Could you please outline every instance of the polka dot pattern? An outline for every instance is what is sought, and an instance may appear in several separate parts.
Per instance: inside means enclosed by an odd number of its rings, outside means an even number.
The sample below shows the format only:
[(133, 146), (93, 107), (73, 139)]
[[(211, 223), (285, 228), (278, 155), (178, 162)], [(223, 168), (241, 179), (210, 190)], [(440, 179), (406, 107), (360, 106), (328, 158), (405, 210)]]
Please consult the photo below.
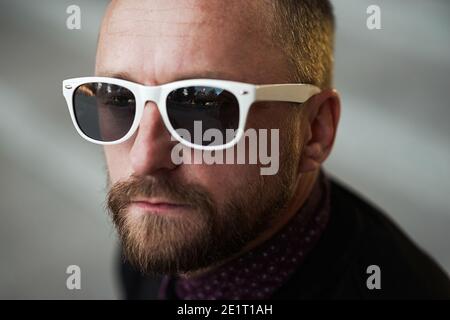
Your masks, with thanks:
[[(245, 299), (269, 299), (277, 289), (283, 285), (300, 265), (319, 239), (328, 222), (330, 206), (329, 183), (324, 173), (321, 173), (308, 199), (302, 208), (282, 230), (269, 240), (258, 247), (206, 274), (193, 278), (177, 278), (175, 282), (175, 292), (179, 299), (186, 300), (205, 300), (228, 299), (240, 300)], [(160, 290), (160, 298), (164, 299), (167, 288), (163, 287), (169, 282), (167, 276)]]

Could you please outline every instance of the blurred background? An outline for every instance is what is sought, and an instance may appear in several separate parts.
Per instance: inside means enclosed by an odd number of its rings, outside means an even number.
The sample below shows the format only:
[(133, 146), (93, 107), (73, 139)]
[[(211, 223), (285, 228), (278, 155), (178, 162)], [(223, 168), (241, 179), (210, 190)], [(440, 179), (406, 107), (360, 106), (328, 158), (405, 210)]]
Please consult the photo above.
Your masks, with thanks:
[[(118, 241), (104, 209), (105, 185), (105, 168), (101, 148), (82, 140), (74, 129), (61, 93), (61, 81), (66, 78), (93, 74), (98, 29), (107, 1), (25, 0), (0, 0), (0, 299), (115, 299), (121, 297), (115, 275), (114, 263)], [(328, 171), (386, 211), (398, 224), (450, 274), (450, 208), (449, 201), (450, 179), (450, 106), (448, 97), (450, 69), (450, 2), (445, 0), (380, 1), (353, 0), (334, 2), (337, 21), (335, 84), (342, 96), (343, 111), (335, 149), (325, 166)], [(66, 25), (66, 8), (73, 3), (81, 8), (82, 30), (67, 30)], [(73, 263), (81, 268), (81, 290), (67, 290), (66, 285), (66, 268)], [(381, 30), (368, 30), (366, 9), (372, 3), (381, 7)]]

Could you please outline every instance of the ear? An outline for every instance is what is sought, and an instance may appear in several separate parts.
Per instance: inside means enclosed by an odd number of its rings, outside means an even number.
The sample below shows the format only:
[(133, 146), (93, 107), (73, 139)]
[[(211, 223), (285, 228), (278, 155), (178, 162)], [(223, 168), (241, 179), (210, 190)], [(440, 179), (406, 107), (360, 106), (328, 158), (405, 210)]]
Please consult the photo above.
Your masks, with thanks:
[(340, 99), (337, 90), (327, 89), (309, 99), (305, 106), (306, 110), (304, 110), (306, 116), (303, 125), (306, 126), (303, 131), (305, 133), (303, 150), (299, 165), (299, 169), (300, 173), (304, 173), (317, 170), (320, 166), (327, 158), (331, 151), (335, 140), (340, 114)]

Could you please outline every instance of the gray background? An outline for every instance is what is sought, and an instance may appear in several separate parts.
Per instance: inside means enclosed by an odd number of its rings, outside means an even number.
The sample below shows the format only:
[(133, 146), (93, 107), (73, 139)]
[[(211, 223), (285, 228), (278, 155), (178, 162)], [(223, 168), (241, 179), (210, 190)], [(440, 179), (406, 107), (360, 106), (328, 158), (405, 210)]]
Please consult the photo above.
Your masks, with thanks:
[[(93, 74), (95, 49), (98, 27), (107, 1), (0, 0), (0, 298), (114, 299), (120, 297), (113, 264), (117, 242), (113, 228), (104, 212), (105, 172), (101, 148), (82, 140), (73, 128), (61, 92), (61, 79)], [(386, 211), (419, 245), (427, 250), (446, 270), (450, 272), (449, 213), (450, 162), (449, 91), (450, 60), (449, 17), (450, 1), (378, 1), (352, 0), (348, 1), (334, 1), (338, 24), (336, 43), (336, 86), (342, 94), (343, 111), (336, 147), (325, 167), (335, 176), (346, 182)], [(82, 30), (70, 31), (65, 28), (66, 9), (69, 4), (78, 4), (82, 11)], [(382, 10), (382, 30), (369, 31), (366, 27), (366, 8), (371, 4), (379, 4)], [(72, 264), (80, 265), (82, 273), (82, 290), (66, 290), (66, 267)]]

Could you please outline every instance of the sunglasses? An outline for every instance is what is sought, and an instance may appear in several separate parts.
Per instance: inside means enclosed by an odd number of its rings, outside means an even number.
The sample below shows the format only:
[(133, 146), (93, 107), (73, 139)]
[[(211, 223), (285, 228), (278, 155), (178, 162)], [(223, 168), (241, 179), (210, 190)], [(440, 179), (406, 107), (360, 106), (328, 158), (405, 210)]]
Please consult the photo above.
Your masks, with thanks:
[[(104, 77), (85, 77), (63, 80), (63, 94), (66, 100), (73, 123), (77, 131), (84, 139), (97, 144), (108, 145), (121, 143), (130, 138), (137, 130), (147, 101), (155, 102), (167, 129), (172, 136), (187, 147), (203, 150), (219, 150), (231, 147), (237, 143), (243, 134), (248, 113), (252, 104), (257, 101), (277, 101), (303, 103), (321, 90), (317, 87), (309, 84), (282, 84), (256, 85), (232, 81), (208, 79), (194, 79), (177, 81), (157, 86), (146, 86), (126, 80)], [(212, 136), (211, 131), (216, 138), (219, 133), (224, 139), (212, 139), (205, 141), (196, 137)]]

